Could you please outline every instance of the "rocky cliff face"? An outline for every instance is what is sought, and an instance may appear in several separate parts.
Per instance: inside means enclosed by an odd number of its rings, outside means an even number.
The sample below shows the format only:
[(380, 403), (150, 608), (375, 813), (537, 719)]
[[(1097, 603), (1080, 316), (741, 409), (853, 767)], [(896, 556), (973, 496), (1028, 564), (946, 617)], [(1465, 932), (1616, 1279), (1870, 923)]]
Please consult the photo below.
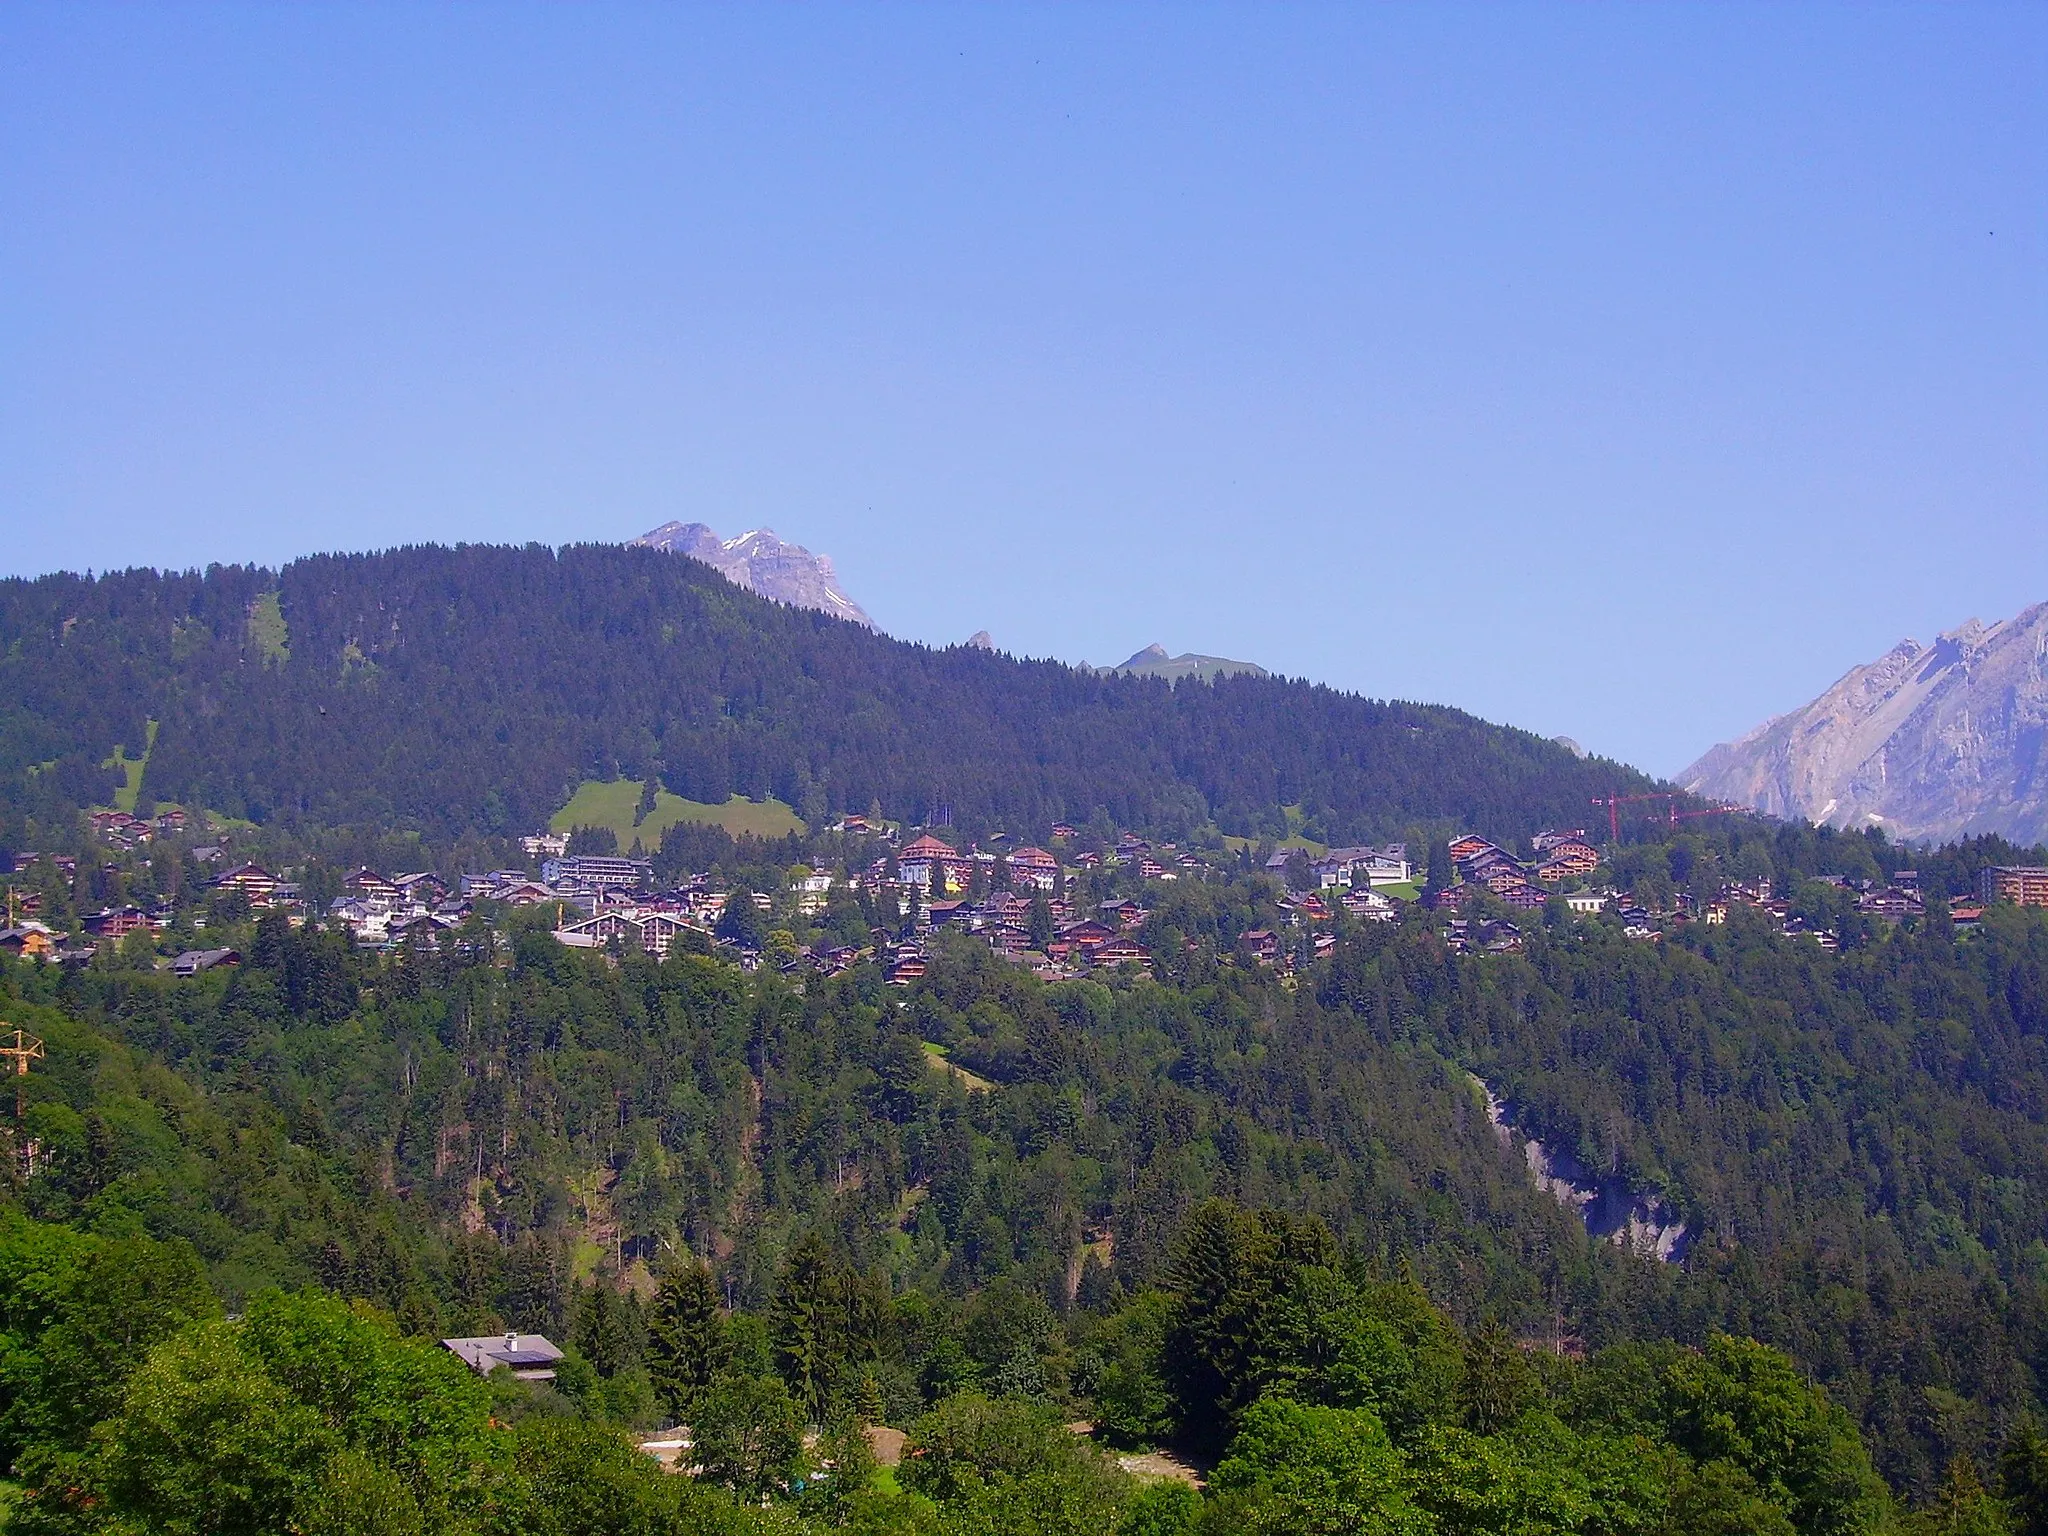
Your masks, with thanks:
[(711, 528), (701, 523), (669, 522), (643, 535), (633, 543), (683, 554), (712, 566), (736, 584), (765, 597), (795, 606), (820, 611), (874, 628), (871, 618), (839, 586), (830, 558), (782, 541), (769, 529), (758, 529), (723, 542)]
[(1987, 628), (1974, 620), (1927, 645), (1904, 639), (1885, 656), (1852, 670), (1815, 701), (1712, 750), (1676, 778), (1685, 788), (1782, 816), (1800, 816), (1841, 826), (1881, 825), (1896, 837), (1942, 839), (1993, 832), (2026, 844), (2048, 837), (2048, 602)]

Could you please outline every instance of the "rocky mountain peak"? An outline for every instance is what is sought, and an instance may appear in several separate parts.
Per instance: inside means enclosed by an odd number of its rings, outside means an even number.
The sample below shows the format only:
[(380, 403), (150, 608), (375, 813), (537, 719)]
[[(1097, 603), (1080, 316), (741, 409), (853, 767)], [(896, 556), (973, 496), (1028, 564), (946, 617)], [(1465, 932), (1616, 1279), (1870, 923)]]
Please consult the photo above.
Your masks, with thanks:
[(726, 541), (704, 523), (671, 521), (643, 535), (632, 543), (684, 555), (712, 566), (734, 583), (767, 598), (841, 617), (873, 629), (873, 620), (839, 586), (831, 558), (785, 542), (767, 528), (754, 529)]
[(1994, 832), (2027, 844), (2048, 838), (2048, 602), (1987, 628), (1975, 619), (1944, 633), (1931, 645), (1906, 638), (1877, 660), (1852, 669), (1817, 699), (1708, 752), (1678, 776), (1678, 782), (1697, 793), (1743, 803), (1774, 815), (1805, 817), (1844, 826), (1880, 825), (1897, 837), (1943, 839)]

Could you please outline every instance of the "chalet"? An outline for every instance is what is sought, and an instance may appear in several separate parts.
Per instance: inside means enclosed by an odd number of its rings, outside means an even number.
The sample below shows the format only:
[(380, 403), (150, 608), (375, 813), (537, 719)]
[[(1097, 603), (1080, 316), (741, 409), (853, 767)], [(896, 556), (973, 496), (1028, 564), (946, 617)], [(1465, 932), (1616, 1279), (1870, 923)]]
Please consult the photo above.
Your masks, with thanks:
[(266, 905), (275, 894), (279, 882), (266, 871), (253, 863), (244, 863), (227, 870), (214, 883), (215, 889), (238, 892), (246, 897), (252, 905)]
[(1599, 866), (1600, 856), (1594, 848), (1584, 842), (1568, 841), (1553, 846), (1535, 870), (1536, 878), (1546, 883), (1554, 883), (1570, 877), (1582, 877), (1592, 874)]
[(0, 930), (0, 951), (26, 959), (47, 958), (54, 956), (66, 936), (55, 932), (40, 922), (27, 922)]
[(171, 808), (158, 813), (154, 819), (155, 831), (162, 836), (173, 836), (182, 834), (186, 829), (188, 822), (188, 815), (183, 809)]
[(1496, 896), (1513, 911), (1533, 911), (1542, 909), (1548, 900), (1548, 893), (1539, 886), (1525, 880), (1519, 880), (1493, 889)]
[(1279, 960), (1281, 953), (1281, 942), (1277, 934), (1269, 930), (1249, 930), (1240, 935), (1240, 944), (1257, 963), (1272, 964)]
[(1958, 931), (1966, 932), (1973, 931), (1980, 925), (1985, 910), (1982, 904), (1970, 902), (1956, 902), (1951, 905), (1950, 914), (1951, 922)]
[(1473, 883), (1466, 883), (1446, 887), (1426, 897), (1424, 904), (1432, 910), (1441, 911), (1460, 911), (1473, 900), (1484, 887)]
[(515, 1379), (529, 1381), (549, 1381), (555, 1378), (557, 1364), (564, 1353), (542, 1335), (509, 1332), (501, 1336), (442, 1339), (441, 1344), (478, 1374), (487, 1377), (500, 1368), (507, 1369)]
[(1042, 891), (1052, 891), (1058, 882), (1058, 862), (1050, 852), (1035, 846), (1027, 846), (1010, 853), (1008, 862), (1012, 887), (1029, 886)]
[(1489, 884), (1494, 880), (1523, 879), (1523, 867), (1519, 862), (1500, 849), (1489, 849), (1460, 863), (1459, 871), (1466, 880)]
[(1514, 923), (1503, 920), (1495, 920), (1479, 924), (1471, 937), (1474, 946), (1487, 953), (1517, 953), (1525, 946), (1522, 931)]
[(1857, 910), (1887, 922), (1897, 922), (1909, 917), (1924, 916), (1926, 905), (1917, 892), (1890, 886), (1865, 893), (1858, 899)]
[(1489, 851), (1497, 853), (1505, 852), (1488, 840), (1474, 835), (1465, 835), (1451, 842), (1448, 849), (1449, 855), (1454, 864), (1461, 864)]
[(1137, 872), (1141, 879), (1150, 880), (1174, 879), (1157, 859), (1149, 855), (1141, 855), (1137, 861)]
[(984, 936), (993, 948), (1003, 954), (1017, 954), (1030, 950), (1032, 946), (1030, 930), (1023, 925), (1012, 923), (996, 923), (988, 926), (984, 931)]
[(926, 974), (927, 962), (922, 954), (912, 952), (899, 955), (887, 968), (885, 980), (887, 985), (907, 987)]
[(1102, 864), (1101, 856), (1093, 851), (1082, 851), (1074, 856), (1073, 863), (1077, 868), (1089, 870), (1100, 868)]
[(1094, 919), (1087, 919), (1059, 929), (1057, 937), (1073, 950), (1085, 955), (1090, 953), (1118, 937), (1117, 930), (1108, 924)]
[(1577, 914), (1588, 915), (1596, 914), (1604, 910), (1610, 898), (1610, 893), (1590, 890), (1582, 890), (1566, 894), (1562, 899), (1568, 909)]
[(560, 857), (567, 854), (569, 838), (567, 833), (542, 833), (521, 838), (521, 849), (530, 858)]
[(490, 894), (490, 898), (513, 907), (526, 907), (563, 899), (562, 894), (542, 883), (528, 880), (496, 888)]
[(117, 908), (106, 908), (80, 919), (80, 925), (84, 932), (100, 940), (118, 941), (138, 929), (149, 926), (148, 917), (139, 906), (128, 905)]
[(395, 876), (392, 882), (402, 897), (430, 906), (446, 899), (451, 891), (446, 881), (436, 873), (429, 871)]
[(829, 977), (840, 975), (848, 971), (856, 964), (873, 953), (871, 949), (849, 946), (837, 946), (814, 950), (809, 957), (812, 969), (822, 976)]
[(242, 962), (240, 952), (230, 948), (184, 951), (170, 961), (168, 968), (173, 975), (180, 977), (190, 977), (212, 969), (237, 966)]
[(1048, 835), (1054, 841), (1070, 841), (1076, 836), (1075, 828), (1071, 825), (1063, 822), (1053, 824)]
[(360, 867), (343, 881), (343, 890), (375, 908), (379, 906), (388, 907), (396, 903), (400, 895), (400, 886), (367, 867)]
[(1547, 853), (1571, 843), (1583, 843), (1587, 835), (1585, 829), (1547, 829), (1537, 833), (1531, 840), (1532, 849), (1539, 853)]
[(1292, 909), (1304, 920), (1314, 922), (1327, 920), (1331, 915), (1330, 908), (1318, 894), (1311, 892), (1303, 895), (1291, 903)]
[(1336, 933), (1325, 931), (1314, 934), (1311, 941), (1313, 957), (1317, 959), (1327, 958), (1334, 953), (1337, 941)]
[(392, 918), (387, 925), (386, 932), (387, 940), (392, 943), (411, 943), (423, 949), (436, 949), (442, 936), (459, 926), (454, 920), (423, 912), (409, 916)]
[(964, 899), (933, 901), (926, 907), (925, 920), (933, 930), (949, 924), (962, 928), (972, 928), (979, 913), (973, 904)]
[(1150, 912), (1134, 901), (1123, 899), (1102, 902), (1097, 909), (1102, 922), (1114, 924), (1120, 931), (1140, 927), (1150, 917)]
[(1151, 969), (1152, 957), (1144, 947), (1127, 938), (1120, 938), (1100, 946), (1087, 955), (1090, 967), (1112, 969), (1125, 965), (1133, 965), (1147, 971)]
[[(628, 950), (636, 949), (658, 959), (666, 957), (682, 932), (695, 931), (692, 924), (677, 913), (628, 909), (609, 912), (568, 924), (556, 931), (557, 938), (579, 947), (606, 947), (615, 941)], [(565, 935), (576, 935), (573, 941)]]

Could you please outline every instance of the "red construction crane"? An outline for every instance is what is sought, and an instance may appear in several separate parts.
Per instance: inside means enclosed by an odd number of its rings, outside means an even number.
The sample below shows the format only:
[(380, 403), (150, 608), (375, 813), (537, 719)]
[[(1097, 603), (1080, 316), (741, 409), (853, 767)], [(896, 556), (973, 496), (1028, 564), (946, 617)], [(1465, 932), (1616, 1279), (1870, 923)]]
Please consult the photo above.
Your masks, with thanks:
[(1679, 820), (1730, 814), (1742, 811), (1745, 807), (1732, 804), (1724, 804), (1701, 809), (1679, 811), (1674, 804), (1670, 809), (1669, 824), (1675, 827)]
[(1591, 802), (1594, 806), (1606, 806), (1610, 819), (1610, 841), (1619, 841), (1618, 816), (1618, 805), (1629, 804), (1656, 800), (1673, 801), (1676, 794), (1667, 792), (1630, 795), (1625, 796), (1615, 795), (1593, 798)]
[(1594, 797), (1591, 803), (1596, 807), (1603, 806), (1609, 811), (1611, 841), (1619, 841), (1618, 810), (1619, 805), (1655, 801), (1665, 801), (1667, 825), (1674, 827), (1683, 819), (1728, 814), (1743, 810), (1741, 806), (1724, 804), (1703, 809), (1680, 810), (1676, 802), (1683, 797), (1682, 792), (1657, 792), (1638, 795)]

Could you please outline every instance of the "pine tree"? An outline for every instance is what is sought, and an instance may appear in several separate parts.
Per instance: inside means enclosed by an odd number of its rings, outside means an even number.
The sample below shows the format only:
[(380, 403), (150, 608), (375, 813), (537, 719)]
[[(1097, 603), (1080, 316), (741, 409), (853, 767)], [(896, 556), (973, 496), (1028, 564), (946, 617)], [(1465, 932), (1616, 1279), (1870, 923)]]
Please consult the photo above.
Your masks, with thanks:
[(648, 1372), (656, 1391), (675, 1413), (686, 1416), (692, 1404), (727, 1364), (731, 1352), (713, 1278), (707, 1266), (696, 1264), (665, 1277), (657, 1290), (648, 1327)]

